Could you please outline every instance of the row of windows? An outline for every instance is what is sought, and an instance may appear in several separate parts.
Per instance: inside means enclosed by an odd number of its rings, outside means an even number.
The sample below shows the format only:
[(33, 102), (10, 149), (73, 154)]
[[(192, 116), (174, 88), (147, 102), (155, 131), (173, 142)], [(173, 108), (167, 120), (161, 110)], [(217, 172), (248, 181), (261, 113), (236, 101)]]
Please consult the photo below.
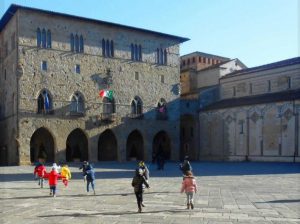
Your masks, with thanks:
[[(198, 62), (201, 63), (213, 64), (217, 64), (221, 62), (220, 60), (215, 59), (211, 58), (207, 58), (199, 56), (198, 58)], [(195, 63), (196, 63), (196, 58), (194, 57), (192, 57), (192, 62), (191, 61), (191, 59), (189, 58), (185, 60), (182, 60), (181, 66), (190, 65), (190, 63)]]
[[(42, 48), (52, 48), (51, 31), (44, 28), (43, 29), (37, 28), (36, 34), (37, 42), (37, 47)], [(72, 33), (70, 36), (70, 50), (73, 52), (80, 53), (84, 53), (84, 39), (82, 35)], [(106, 39), (102, 39), (102, 56), (107, 57), (114, 57), (114, 41), (112, 40)], [(130, 46), (131, 58), (131, 60), (136, 61), (142, 61), (142, 47), (141, 45), (133, 44), (133, 42)], [(162, 48), (157, 48), (156, 53), (156, 62), (157, 64), (166, 65), (167, 63), (167, 50)]]
[[(48, 70), (48, 65), (47, 61), (42, 61), (41, 64), (41, 71), (47, 72)], [(76, 64), (74, 68), (74, 72), (78, 74), (81, 74), (81, 69), (80, 64)], [(161, 83), (165, 83), (164, 75), (160, 75), (160, 81)], [(135, 72), (135, 80), (139, 80), (140, 78), (139, 73), (137, 72)], [(5, 81), (6, 79), (6, 69), (5, 71)]]
[[(286, 77), (286, 89), (288, 90), (292, 88), (291, 83), (292, 85), (291, 81), (291, 77)], [(267, 83), (267, 92), (271, 92), (272, 90), (271, 80), (268, 80)], [(249, 85), (249, 94), (253, 94), (253, 85), (251, 82)], [(232, 90), (233, 96), (236, 96), (236, 86), (234, 86)]]
[[(47, 61), (42, 61), (41, 64), (41, 71), (45, 71), (44, 72), (48, 71), (48, 65)], [(76, 64), (74, 68), (74, 72), (78, 74), (82, 73), (81, 72), (80, 65), (78, 64)]]
[[(53, 101), (51, 95), (51, 93), (47, 90), (43, 90), (40, 94), (37, 101), (37, 107), (38, 105), (37, 113), (42, 114), (52, 114), (53, 112)], [(76, 92), (72, 97), (70, 104), (70, 111), (71, 113), (80, 114), (84, 114), (85, 110), (85, 107), (84, 98), (82, 94), (78, 92)], [(105, 114), (109, 114), (116, 113), (116, 110), (115, 101), (116, 100), (105, 97), (103, 99), (103, 113)], [(141, 115), (143, 112), (143, 103), (140, 97), (136, 96), (132, 101), (130, 107), (131, 105), (131, 114), (136, 115)], [(158, 114), (165, 115), (167, 112), (166, 105), (166, 101), (162, 98), (161, 98), (157, 106), (157, 110)]]

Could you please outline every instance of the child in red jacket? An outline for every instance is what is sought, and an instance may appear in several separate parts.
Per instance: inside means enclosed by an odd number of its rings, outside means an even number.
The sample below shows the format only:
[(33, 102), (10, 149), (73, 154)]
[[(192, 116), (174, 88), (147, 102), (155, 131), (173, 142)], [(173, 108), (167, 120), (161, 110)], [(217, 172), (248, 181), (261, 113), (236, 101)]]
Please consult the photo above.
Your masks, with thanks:
[(40, 187), (43, 188), (44, 178), (44, 177), (46, 173), (46, 168), (43, 164), (39, 163), (35, 168), (34, 170), (34, 174), (35, 176), (38, 180), (38, 185), (42, 186)]
[(61, 179), (62, 177), (58, 172), (57, 174), (55, 167), (52, 167), (52, 171), (44, 177), (48, 178), (49, 185), (50, 187), (50, 195), (53, 195), (53, 197), (56, 197), (56, 188), (58, 181), (58, 179)]
[(181, 193), (185, 192), (187, 197), (187, 209), (194, 209), (194, 205), (193, 200), (194, 195), (197, 191), (197, 186), (196, 181), (191, 171), (186, 171), (186, 177), (185, 175), (182, 183), (181, 192)]

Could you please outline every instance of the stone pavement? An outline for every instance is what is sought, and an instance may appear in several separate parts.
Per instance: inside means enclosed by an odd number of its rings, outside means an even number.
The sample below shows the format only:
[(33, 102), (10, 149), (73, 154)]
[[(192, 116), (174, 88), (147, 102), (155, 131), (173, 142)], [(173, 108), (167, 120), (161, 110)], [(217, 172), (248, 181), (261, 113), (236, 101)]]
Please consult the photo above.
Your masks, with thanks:
[[(187, 224), (191, 223), (218, 224), (252, 223), (267, 224), (293, 224), (300, 223), (300, 164), (286, 163), (234, 163), (192, 162), (199, 189), (195, 202), (195, 210), (186, 210), (185, 194), (179, 194), (182, 178), (177, 163), (167, 163), (164, 171), (157, 171), (154, 165), (150, 165), (150, 189), (145, 192), (144, 197), (145, 207), (142, 213), (137, 213), (136, 199), (131, 186), (131, 182), (136, 164), (132, 162), (128, 163), (105, 162), (94, 164), (96, 168), (96, 195), (86, 193), (84, 183), (78, 168), (80, 164), (70, 164), (73, 177), (67, 189), (59, 182), (57, 198), (50, 197), (47, 183), (45, 189), (40, 189), (33, 179), (33, 166), (0, 167), (0, 197), (1, 209), (0, 224), (37, 223), (41, 224), (54, 223), (129, 223), (182, 223)], [(51, 167), (47, 167), (48, 172)]]

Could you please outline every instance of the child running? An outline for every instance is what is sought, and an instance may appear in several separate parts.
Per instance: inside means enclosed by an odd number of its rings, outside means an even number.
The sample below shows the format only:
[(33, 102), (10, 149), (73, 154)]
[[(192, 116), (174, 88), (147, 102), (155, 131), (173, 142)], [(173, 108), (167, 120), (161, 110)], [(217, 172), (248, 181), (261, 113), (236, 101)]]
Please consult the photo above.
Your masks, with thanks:
[(90, 163), (89, 166), (88, 164), (85, 171), (85, 175), (84, 176), (86, 177), (87, 185), (87, 193), (89, 193), (89, 185), (91, 184), (93, 191), (94, 195), (96, 195), (95, 188), (95, 182), (94, 184), (95, 178), (95, 173), (94, 169)]
[(194, 205), (193, 200), (194, 195), (197, 191), (197, 186), (196, 181), (191, 171), (187, 171), (186, 173), (186, 177), (185, 175), (182, 183), (181, 192), (181, 193), (185, 192), (187, 197), (187, 209), (194, 209)]
[(144, 173), (142, 169), (136, 169), (135, 175), (133, 178), (132, 183), (132, 187), (134, 187), (134, 191), (136, 196), (138, 208), (138, 212), (141, 213), (142, 211), (142, 207), (145, 207), (143, 203), (143, 185), (144, 185), (148, 188), (150, 188), (149, 185), (146, 180), (143, 174)]
[(138, 165), (138, 168), (141, 169), (142, 169), (143, 173), (143, 175), (148, 183), (149, 181), (149, 170), (144, 161), (140, 161)]
[(69, 169), (67, 164), (64, 164), (61, 169), (61, 171), (62, 181), (66, 188), (68, 186), (68, 182), (71, 178), (71, 174), (70, 169)]
[(35, 167), (34, 172), (35, 177), (38, 179), (38, 186), (39, 184), (42, 189), (43, 187), (44, 179), (45, 173), (46, 175), (46, 170), (45, 166), (41, 163), (37, 163), (39, 164)]
[(52, 171), (48, 174), (45, 175), (46, 178), (48, 178), (48, 180), (50, 188), (50, 196), (56, 197), (56, 188), (58, 180), (59, 179), (62, 177), (59, 173), (58, 174), (55, 167), (52, 167)]
[(86, 180), (86, 170), (89, 164), (89, 162), (88, 161), (84, 161), (81, 167), (79, 167), (79, 170), (82, 170), (82, 172), (84, 183)]

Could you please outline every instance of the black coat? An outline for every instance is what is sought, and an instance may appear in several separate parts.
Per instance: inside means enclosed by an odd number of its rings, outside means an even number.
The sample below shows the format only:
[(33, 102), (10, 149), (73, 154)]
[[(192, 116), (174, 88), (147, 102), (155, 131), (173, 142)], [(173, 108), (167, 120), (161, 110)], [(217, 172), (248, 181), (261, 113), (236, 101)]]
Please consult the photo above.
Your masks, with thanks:
[(136, 175), (133, 177), (132, 184), (133, 188), (134, 186), (134, 191), (137, 192), (142, 192), (143, 190), (143, 183), (148, 189), (149, 187), (149, 186), (144, 176), (140, 175)]

